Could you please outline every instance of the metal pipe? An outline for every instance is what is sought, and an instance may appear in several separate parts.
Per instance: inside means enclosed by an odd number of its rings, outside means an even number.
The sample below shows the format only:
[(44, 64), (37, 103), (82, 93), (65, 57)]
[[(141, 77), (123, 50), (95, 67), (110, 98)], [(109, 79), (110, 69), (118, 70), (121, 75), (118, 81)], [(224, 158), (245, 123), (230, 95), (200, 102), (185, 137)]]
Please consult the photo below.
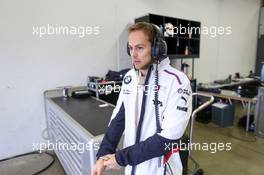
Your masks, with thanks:
[[(196, 109), (192, 112), (191, 118), (190, 129), (189, 138), (190, 136), (189, 142), (190, 146), (192, 144), (193, 130), (193, 126), (195, 118), (197, 113), (202, 110), (208, 106), (214, 101), (214, 97), (213, 96), (201, 93), (194, 93), (192, 94), (193, 98), (195, 96), (201, 96), (210, 98), (211, 99), (207, 101), (201, 105)], [(189, 149), (189, 156), (191, 156), (191, 149)]]
[(248, 103), (247, 110), (247, 114), (246, 127), (246, 131), (249, 131), (249, 127), (250, 117), (250, 113), (251, 109), (250, 111), (251, 107), (251, 103), (249, 101)]

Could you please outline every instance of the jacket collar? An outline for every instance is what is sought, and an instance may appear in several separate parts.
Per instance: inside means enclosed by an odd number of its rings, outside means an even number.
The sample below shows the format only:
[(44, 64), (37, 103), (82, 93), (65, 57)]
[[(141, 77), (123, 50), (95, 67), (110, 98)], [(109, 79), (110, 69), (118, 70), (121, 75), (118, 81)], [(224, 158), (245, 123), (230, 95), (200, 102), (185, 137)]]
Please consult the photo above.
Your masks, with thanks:
[[(158, 67), (158, 71), (161, 71), (167, 67), (170, 63), (169, 57), (166, 58), (159, 63)], [(153, 68), (157, 65), (155, 64), (154, 64)]]

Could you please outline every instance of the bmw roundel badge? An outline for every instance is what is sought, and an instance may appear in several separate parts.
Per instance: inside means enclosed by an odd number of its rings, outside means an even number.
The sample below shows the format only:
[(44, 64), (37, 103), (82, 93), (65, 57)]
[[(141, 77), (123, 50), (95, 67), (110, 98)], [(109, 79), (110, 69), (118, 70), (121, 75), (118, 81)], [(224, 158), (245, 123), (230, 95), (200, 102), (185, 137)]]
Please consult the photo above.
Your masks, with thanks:
[(129, 84), (130, 83), (132, 79), (131, 75), (129, 75), (124, 78), (124, 82), (125, 84)]

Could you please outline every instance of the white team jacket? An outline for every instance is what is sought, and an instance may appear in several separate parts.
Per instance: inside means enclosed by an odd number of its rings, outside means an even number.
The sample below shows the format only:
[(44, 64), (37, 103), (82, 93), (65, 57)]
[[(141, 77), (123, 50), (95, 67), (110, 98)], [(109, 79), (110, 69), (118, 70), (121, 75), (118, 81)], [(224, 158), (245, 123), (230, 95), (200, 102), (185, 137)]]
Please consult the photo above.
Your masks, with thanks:
[[(145, 112), (140, 135), (140, 144), (135, 145), (137, 126), (137, 121), (139, 117), (137, 111), (136, 99), (138, 84), (138, 76), (135, 69), (131, 69), (125, 76), (122, 87), (116, 107), (113, 112), (107, 133), (99, 151), (99, 156), (109, 153), (106, 145), (112, 144), (117, 141), (121, 136), (115, 132), (121, 132), (123, 131), (120, 127), (120, 124), (114, 124), (117, 120), (120, 122), (122, 119), (124, 130), (124, 151), (121, 150), (116, 153), (116, 157), (119, 164), (123, 165), (126, 161), (125, 175), (131, 175), (131, 162), (137, 163), (136, 168), (135, 175), (163, 175), (164, 167), (162, 163), (163, 157), (164, 156), (154, 157), (156, 153), (151, 152), (160, 151), (160, 149), (156, 149), (156, 145), (161, 142), (154, 140), (146, 140), (156, 134), (156, 128), (155, 107), (153, 102), (154, 98), (154, 91), (158, 89), (155, 85), (155, 72), (153, 68), (150, 75), (145, 106)], [(159, 100), (161, 104), (159, 107), (160, 122), (162, 130), (159, 134), (162, 138), (173, 140), (180, 139), (184, 133), (192, 111), (192, 93), (189, 80), (185, 74), (170, 66), (170, 61), (168, 57), (159, 64)], [(173, 175), (182, 175), (182, 164), (178, 153), (174, 153), (170, 159), (170, 162), (173, 162)], [(151, 159), (140, 161), (140, 156)], [(112, 148), (115, 149), (116, 142)], [(125, 118), (121, 119), (120, 114)], [(122, 106), (123, 114), (120, 110)], [(120, 119), (115, 118), (120, 116)], [(142, 163), (137, 164), (138, 161)]]

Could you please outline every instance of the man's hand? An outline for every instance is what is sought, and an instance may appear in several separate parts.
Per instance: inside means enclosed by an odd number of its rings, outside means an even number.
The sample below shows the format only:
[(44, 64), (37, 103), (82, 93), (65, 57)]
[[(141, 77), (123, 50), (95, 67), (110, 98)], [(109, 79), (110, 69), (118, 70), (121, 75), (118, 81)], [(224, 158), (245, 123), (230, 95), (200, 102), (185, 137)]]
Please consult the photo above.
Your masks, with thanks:
[(92, 175), (103, 175), (103, 171), (105, 170), (104, 160), (102, 159), (98, 159), (94, 167), (93, 166)]
[(109, 154), (104, 157), (107, 157), (107, 160), (104, 161), (104, 166), (105, 166), (111, 169), (120, 169), (121, 167), (117, 162), (115, 156), (115, 154)]

